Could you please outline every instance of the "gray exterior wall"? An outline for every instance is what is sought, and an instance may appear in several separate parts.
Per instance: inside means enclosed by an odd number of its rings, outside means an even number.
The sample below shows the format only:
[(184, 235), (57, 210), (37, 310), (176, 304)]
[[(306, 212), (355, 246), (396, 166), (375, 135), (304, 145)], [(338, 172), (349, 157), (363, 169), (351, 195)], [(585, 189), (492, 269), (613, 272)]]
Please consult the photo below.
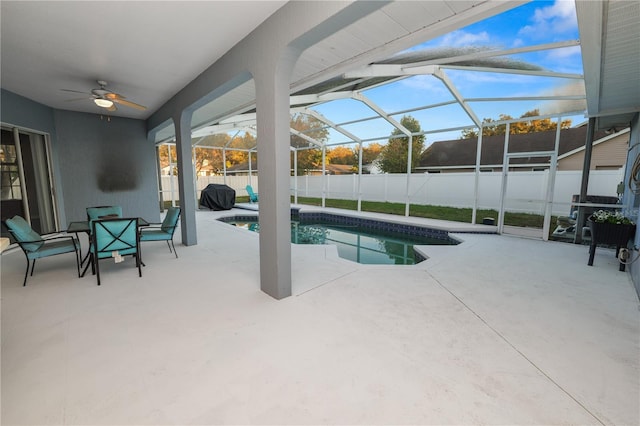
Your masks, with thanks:
[(148, 141), (145, 121), (112, 117), (110, 121), (98, 114), (79, 113), (53, 109), (2, 89), (1, 123), (49, 134), (50, 138), (53, 180), (56, 193), (60, 229), (65, 229), (69, 221), (86, 220), (86, 206), (121, 204), (125, 216), (139, 216), (156, 223), (160, 218), (157, 188), (155, 149), (153, 143)]
[(157, 189), (155, 150), (153, 143), (148, 141), (146, 135), (146, 126), (145, 121), (113, 117), (108, 121), (106, 116), (66, 111), (55, 110), (55, 125), (58, 137), (60, 167), (63, 171), (62, 184), (65, 189), (65, 208), (68, 220), (86, 220), (85, 208), (89, 206), (110, 205), (121, 205), (125, 216), (135, 217), (139, 216), (151, 221), (158, 221), (160, 216)]

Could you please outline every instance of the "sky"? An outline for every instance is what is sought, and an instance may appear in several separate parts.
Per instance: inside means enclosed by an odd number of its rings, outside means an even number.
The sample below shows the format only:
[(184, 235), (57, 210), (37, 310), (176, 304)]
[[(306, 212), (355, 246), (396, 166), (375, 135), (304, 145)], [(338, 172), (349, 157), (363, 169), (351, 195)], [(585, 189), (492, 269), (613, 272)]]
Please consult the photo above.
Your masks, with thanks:
[[(485, 20), (415, 46), (406, 51), (477, 46), (509, 49), (579, 39), (574, 0), (540, 1), (536, 0)], [(446, 74), (465, 98), (529, 96), (539, 96), (553, 94), (584, 94), (584, 86), (581, 80), (552, 78), (511, 74), (445, 70)], [(430, 75), (420, 75), (362, 92), (365, 96), (390, 113), (452, 100), (453, 96), (440, 80)], [(481, 120), (487, 118), (497, 120), (501, 113), (516, 118), (536, 108), (543, 114), (564, 111), (581, 111), (585, 109), (584, 101), (541, 102), (537, 101), (510, 101), (506, 102), (475, 102), (469, 103)], [(579, 46), (564, 48), (512, 55), (508, 58), (534, 64), (550, 71), (582, 75), (582, 60)], [(420, 121), (422, 130), (436, 130), (469, 125), (473, 123), (460, 107), (456, 105), (407, 113)], [(368, 107), (355, 100), (332, 101), (314, 108), (336, 124), (376, 115)], [(393, 129), (383, 118), (372, 121), (344, 126), (361, 139), (381, 138), (378, 142), (385, 142)], [(459, 139), (461, 131), (441, 132), (427, 135), (427, 145), (438, 140)], [(347, 140), (343, 135), (331, 131), (328, 145)], [(584, 114), (567, 117), (576, 125), (586, 121)], [(399, 121), (403, 114), (392, 116)]]

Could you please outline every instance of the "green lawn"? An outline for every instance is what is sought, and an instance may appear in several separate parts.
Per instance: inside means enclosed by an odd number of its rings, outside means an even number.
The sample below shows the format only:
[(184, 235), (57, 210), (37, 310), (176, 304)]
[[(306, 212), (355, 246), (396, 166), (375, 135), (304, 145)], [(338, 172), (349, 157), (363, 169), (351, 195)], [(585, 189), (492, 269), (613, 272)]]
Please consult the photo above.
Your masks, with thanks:
[[(470, 223), (472, 218), (472, 208), (458, 208), (441, 206), (425, 205), (410, 205), (409, 215), (415, 217), (420, 217)], [(505, 213), (505, 225), (524, 227), (529, 227), (542, 228), (544, 216), (540, 215), (521, 213)], [(392, 214), (401, 215), (405, 215), (405, 205), (401, 203), (377, 202), (363, 201), (361, 205), (362, 211)], [(350, 210), (357, 210), (357, 200), (349, 200), (325, 199), (325, 206)], [(498, 214), (497, 210), (485, 209), (478, 209), (476, 217), (476, 223), (481, 224), (485, 217), (494, 218), (497, 222)], [(298, 203), (303, 204), (317, 206), (321, 206), (321, 199), (317, 198), (298, 197)], [(556, 217), (552, 217), (552, 224), (555, 224)]]

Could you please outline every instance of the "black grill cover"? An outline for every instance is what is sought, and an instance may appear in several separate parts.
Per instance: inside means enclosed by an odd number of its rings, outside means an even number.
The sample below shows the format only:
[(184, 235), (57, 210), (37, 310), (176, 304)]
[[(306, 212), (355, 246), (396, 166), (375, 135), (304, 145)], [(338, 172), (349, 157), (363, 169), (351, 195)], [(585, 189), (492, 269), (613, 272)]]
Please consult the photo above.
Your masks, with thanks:
[(228, 210), (234, 207), (235, 201), (235, 190), (226, 185), (218, 184), (210, 184), (201, 192), (200, 205), (206, 207), (212, 210)]

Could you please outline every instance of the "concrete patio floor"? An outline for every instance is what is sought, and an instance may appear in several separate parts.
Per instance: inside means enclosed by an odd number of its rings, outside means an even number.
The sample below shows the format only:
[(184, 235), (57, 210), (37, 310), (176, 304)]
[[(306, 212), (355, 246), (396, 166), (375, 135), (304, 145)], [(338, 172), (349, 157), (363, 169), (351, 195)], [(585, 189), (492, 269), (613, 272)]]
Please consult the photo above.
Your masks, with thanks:
[(293, 296), (278, 301), (260, 291), (258, 235), (217, 221), (216, 217), (234, 212), (197, 211), (198, 245), (187, 247), (176, 243), (179, 256), (176, 260), (163, 242), (145, 244), (143, 278), (139, 278), (131, 258), (123, 264), (101, 263), (102, 284), (99, 288), (94, 277), (76, 278), (73, 256), (63, 255), (39, 261), (34, 274), (22, 288), (25, 258), (17, 249), (1, 254), (2, 265), (2, 424), (98, 425), (183, 424), (599, 424), (636, 425), (640, 423), (640, 314), (638, 301), (628, 273), (619, 272), (613, 250), (598, 249), (593, 267), (587, 266), (587, 246), (485, 234), (455, 234), (465, 242), (457, 246), (429, 246), (424, 250), (430, 259), (415, 266), (365, 266), (339, 259), (334, 246), (292, 246)]

